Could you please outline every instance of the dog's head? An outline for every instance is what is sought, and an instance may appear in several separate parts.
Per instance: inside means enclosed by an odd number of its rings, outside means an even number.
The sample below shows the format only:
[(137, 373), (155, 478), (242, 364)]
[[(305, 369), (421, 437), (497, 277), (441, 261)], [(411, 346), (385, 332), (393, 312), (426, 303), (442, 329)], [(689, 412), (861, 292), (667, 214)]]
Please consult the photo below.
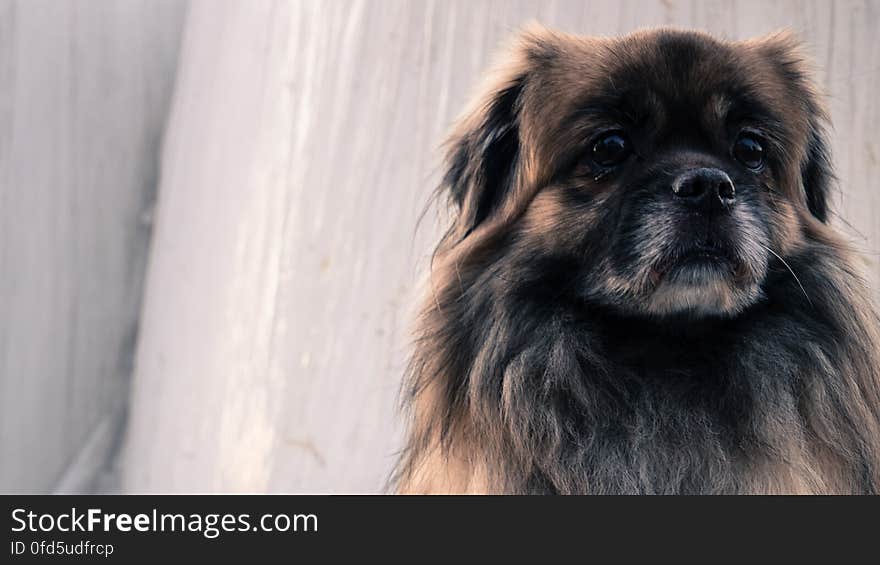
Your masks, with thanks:
[(470, 255), (484, 257), (503, 240), (506, 257), (516, 256), (506, 277), (542, 285), (553, 293), (569, 291), (588, 302), (630, 313), (652, 315), (734, 315), (761, 299), (770, 264), (798, 250), (808, 226), (827, 221), (831, 175), (822, 129), (824, 116), (795, 41), (786, 33), (744, 42), (720, 41), (700, 33), (670, 30), (643, 31), (621, 38), (582, 38), (533, 29), (523, 35), (495, 79), (451, 138), (446, 183), (459, 212), (445, 244), (468, 248)]

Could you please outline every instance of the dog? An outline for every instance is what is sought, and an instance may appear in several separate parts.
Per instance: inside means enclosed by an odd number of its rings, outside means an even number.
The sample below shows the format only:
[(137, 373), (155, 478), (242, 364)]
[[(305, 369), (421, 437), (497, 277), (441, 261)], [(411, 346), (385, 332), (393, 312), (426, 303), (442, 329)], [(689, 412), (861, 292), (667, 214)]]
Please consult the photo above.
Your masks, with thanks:
[(880, 324), (854, 248), (830, 225), (829, 195), (835, 186), (826, 134), (827, 115), (798, 40), (786, 31), (747, 41), (725, 41), (694, 30), (654, 29), (616, 38), (579, 37), (532, 26), (521, 34), (450, 138), (441, 192), (449, 198), (453, 218), (436, 251), (404, 388), (409, 428), (392, 481), (401, 493), (629, 494), (876, 493), (880, 490)]

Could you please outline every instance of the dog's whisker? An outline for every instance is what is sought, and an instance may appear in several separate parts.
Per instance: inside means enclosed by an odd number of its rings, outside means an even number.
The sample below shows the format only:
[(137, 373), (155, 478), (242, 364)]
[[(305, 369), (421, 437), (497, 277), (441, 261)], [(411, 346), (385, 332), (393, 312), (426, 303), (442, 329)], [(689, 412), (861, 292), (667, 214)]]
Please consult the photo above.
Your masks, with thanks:
[(813, 303), (806, 291), (804, 287), (799, 278), (791, 267), (781, 256), (766, 245), (760, 244), (763, 248), (773, 255), (784, 265), (794, 278), (800, 289), (811, 306), (813, 306)]

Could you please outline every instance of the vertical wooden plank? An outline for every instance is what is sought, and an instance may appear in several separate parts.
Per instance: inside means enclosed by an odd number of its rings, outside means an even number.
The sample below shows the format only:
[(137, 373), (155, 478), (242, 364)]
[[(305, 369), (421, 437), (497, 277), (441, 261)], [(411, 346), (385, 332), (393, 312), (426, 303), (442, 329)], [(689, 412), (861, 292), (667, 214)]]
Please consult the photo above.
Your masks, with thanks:
[[(159, 142), (176, 69), (176, 50), (186, 5), (179, 0), (67, 1), (28, 0), (0, 2), (0, 273), (0, 446), (0, 491), (46, 492), (56, 486), (82, 450), (91, 445), (90, 458), (79, 457), (79, 463), (94, 471), (104, 464), (112, 441), (127, 394), (149, 233), (148, 212), (154, 201)], [(67, 488), (82, 488), (90, 476), (81, 469), (64, 482)]]
[[(64, 173), (70, 169), (70, 145), (57, 142), (69, 136), (69, 123), (66, 117), (67, 90), (62, 88), (32, 88), (36, 85), (70, 84), (68, 53), (70, 5), (57, 6), (50, 21), (47, 13), (51, 8), (47, 3), (15, 4), (6, 6), (9, 27), (3, 55), (9, 81), (3, 88), (6, 99), (2, 130), (4, 153), (2, 220), (3, 274), (0, 283), (4, 331), (2, 347), (2, 424), (0, 442), (3, 464), (0, 468), (4, 489), (46, 489), (57, 476), (39, 477), (40, 470), (54, 467), (53, 476), (60, 473), (60, 461), (69, 455), (67, 444), (68, 422), (65, 408), (71, 382), (65, 369), (71, 347), (59, 319), (70, 319), (72, 303), (68, 299), (71, 290), (67, 256), (71, 215), (67, 213), (70, 192), (54, 190), (64, 183)], [(40, 37), (43, 30), (42, 41), (28, 41), (33, 37)], [(43, 136), (30, 134), (35, 130), (43, 131)]]

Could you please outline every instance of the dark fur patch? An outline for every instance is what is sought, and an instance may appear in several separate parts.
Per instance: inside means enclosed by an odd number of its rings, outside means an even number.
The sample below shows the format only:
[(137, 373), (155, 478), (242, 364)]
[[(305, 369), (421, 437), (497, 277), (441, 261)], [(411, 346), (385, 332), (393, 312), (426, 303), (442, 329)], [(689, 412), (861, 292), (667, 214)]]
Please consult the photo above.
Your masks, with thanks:
[(807, 148), (807, 157), (802, 168), (803, 185), (805, 188), (808, 207), (815, 217), (823, 222), (827, 222), (829, 214), (828, 200), (830, 195), (833, 179), (830, 157), (824, 137), (824, 133), (816, 125), (811, 132)]
[(522, 89), (521, 80), (499, 92), (489, 103), (483, 123), (458, 141), (451, 154), (444, 184), (449, 187), (451, 198), (461, 211), (462, 216), (459, 221), (467, 225), (466, 234), (487, 218), (506, 196), (518, 163), (519, 139), (517, 120), (518, 102)]

